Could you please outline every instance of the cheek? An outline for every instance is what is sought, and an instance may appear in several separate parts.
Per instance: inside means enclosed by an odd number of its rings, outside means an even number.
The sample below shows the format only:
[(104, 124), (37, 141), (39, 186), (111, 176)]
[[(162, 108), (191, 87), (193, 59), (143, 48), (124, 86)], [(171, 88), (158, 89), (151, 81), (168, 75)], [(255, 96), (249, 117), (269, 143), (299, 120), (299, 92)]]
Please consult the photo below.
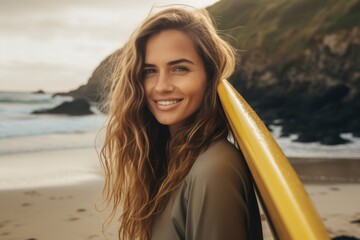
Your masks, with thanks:
[(150, 81), (144, 80), (142, 84), (143, 89), (146, 97), (148, 97), (150, 94), (152, 88), (151, 85)]
[(189, 92), (194, 102), (194, 104), (198, 105), (202, 104), (204, 99), (207, 85), (206, 80), (198, 82), (198, 83), (194, 86), (191, 88), (189, 88)]

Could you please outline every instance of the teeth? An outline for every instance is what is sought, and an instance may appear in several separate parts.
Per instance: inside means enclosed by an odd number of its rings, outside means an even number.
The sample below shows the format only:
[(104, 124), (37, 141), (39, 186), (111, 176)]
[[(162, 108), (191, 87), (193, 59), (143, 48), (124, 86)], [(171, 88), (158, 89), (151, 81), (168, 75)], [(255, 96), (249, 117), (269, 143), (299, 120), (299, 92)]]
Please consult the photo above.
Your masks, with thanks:
[(177, 100), (174, 100), (170, 101), (157, 101), (157, 104), (164, 106), (166, 106), (174, 104), (180, 102)]

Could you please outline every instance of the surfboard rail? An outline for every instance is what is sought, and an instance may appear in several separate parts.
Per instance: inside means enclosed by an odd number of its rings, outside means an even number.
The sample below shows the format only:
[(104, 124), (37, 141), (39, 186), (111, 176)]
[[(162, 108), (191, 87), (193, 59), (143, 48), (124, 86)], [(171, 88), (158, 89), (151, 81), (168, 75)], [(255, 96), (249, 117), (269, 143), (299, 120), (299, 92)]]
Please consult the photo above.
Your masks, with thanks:
[(274, 236), (276, 239), (307, 240), (315, 240), (330, 239), (323, 223), (308, 195), (303, 185), (286, 157), (262, 121), (248, 104), (226, 79), (220, 82), (217, 90), (222, 104), (235, 138), (245, 158), (253, 179), (259, 196)]

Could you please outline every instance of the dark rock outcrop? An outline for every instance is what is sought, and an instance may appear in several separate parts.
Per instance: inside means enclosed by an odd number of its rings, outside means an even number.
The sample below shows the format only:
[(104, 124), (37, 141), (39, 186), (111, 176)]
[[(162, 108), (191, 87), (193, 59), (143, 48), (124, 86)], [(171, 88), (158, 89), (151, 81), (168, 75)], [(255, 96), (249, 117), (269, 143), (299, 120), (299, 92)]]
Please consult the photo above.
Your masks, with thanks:
[(62, 114), (74, 116), (85, 115), (93, 114), (93, 113), (90, 109), (90, 104), (84, 99), (76, 99), (70, 102), (65, 102), (56, 107), (51, 109), (37, 110), (36, 110), (31, 113), (36, 114)]
[(44, 94), (46, 93), (42, 90), (38, 90), (38, 91), (31, 92), (34, 94)]

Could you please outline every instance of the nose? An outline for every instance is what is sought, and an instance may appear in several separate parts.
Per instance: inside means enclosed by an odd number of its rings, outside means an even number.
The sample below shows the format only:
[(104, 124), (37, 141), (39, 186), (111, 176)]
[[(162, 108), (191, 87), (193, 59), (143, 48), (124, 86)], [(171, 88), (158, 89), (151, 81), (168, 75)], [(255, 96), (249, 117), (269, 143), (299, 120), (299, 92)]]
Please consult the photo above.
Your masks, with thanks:
[(165, 72), (160, 72), (158, 76), (154, 90), (161, 93), (162, 92), (170, 92), (174, 90), (174, 86), (172, 84), (171, 80), (171, 76)]

